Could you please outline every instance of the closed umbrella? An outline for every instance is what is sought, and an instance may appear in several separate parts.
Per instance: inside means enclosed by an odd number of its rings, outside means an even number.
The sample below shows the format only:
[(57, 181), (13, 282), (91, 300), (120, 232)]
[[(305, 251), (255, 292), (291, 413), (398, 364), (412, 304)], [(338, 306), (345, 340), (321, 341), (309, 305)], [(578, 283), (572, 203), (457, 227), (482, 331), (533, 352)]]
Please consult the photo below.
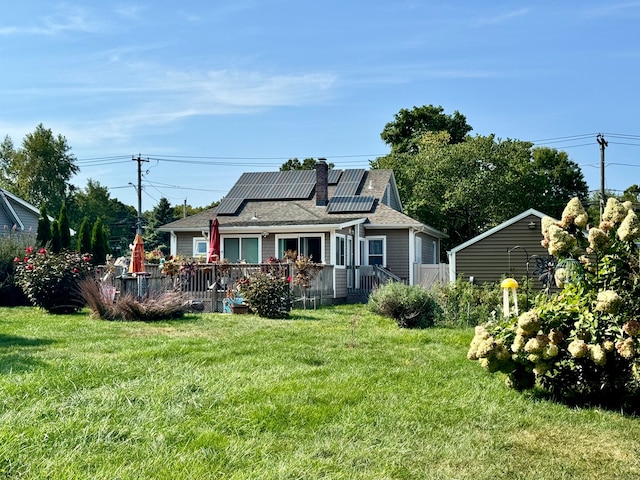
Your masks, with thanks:
[(143, 240), (142, 235), (136, 234), (133, 244), (132, 257), (131, 261), (129, 265), (129, 273), (141, 273), (145, 272), (145, 259), (144, 244)]
[(217, 218), (210, 222), (210, 226), (209, 245), (207, 261), (210, 263), (215, 261), (219, 261), (220, 257), (220, 243), (219, 222)]

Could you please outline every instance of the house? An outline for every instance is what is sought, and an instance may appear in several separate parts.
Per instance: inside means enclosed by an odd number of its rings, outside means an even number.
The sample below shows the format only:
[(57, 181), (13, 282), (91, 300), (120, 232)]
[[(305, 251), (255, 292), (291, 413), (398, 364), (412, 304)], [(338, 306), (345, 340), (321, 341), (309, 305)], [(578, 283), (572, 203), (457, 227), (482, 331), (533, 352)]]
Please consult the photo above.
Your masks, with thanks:
[(530, 278), (535, 288), (542, 288), (542, 283), (539, 278), (544, 272), (538, 271), (550, 257), (547, 251), (540, 243), (543, 238), (541, 231), (541, 219), (546, 215), (534, 209), (529, 209), (514, 217), (448, 251), (449, 271), (449, 277), (452, 282), (459, 278), (463, 278), (478, 284), (490, 282), (498, 282), (505, 276), (512, 277), (518, 280), (525, 278)]
[(2, 188), (0, 188), (0, 235), (9, 231), (18, 232), (31, 232), (36, 233), (38, 225), (39, 211), (36, 207), (32, 205)]
[(221, 257), (231, 262), (262, 263), (272, 257), (283, 259), (287, 251), (294, 251), (323, 265), (322, 276), (330, 297), (335, 300), (347, 300), (348, 292), (361, 286), (362, 275), (383, 272), (392, 278), (411, 284), (415, 284), (414, 265), (419, 264), (438, 264), (441, 239), (446, 238), (445, 234), (404, 214), (392, 170), (330, 169), (322, 158), (313, 170), (244, 173), (217, 207), (160, 227), (161, 231), (170, 232), (171, 255), (205, 258), (207, 254), (209, 221), (218, 218), (221, 243)]

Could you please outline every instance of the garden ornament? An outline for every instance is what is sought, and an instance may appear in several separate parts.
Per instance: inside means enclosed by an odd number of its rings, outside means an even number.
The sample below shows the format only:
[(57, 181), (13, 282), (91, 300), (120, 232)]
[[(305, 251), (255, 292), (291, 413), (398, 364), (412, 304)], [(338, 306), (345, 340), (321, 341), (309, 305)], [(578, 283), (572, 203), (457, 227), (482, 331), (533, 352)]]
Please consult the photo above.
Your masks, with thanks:
[(502, 281), (501, 286), (503, 289), (503, 307), (505, 319), (510, 316), (510, 307), (509, 294), (511, 291), (514, 305), (514, 313), (517, 317), (518, 313), (518, 307), (517, 292), (518, 284), (516, 280), (512, 278), (507, 278)]

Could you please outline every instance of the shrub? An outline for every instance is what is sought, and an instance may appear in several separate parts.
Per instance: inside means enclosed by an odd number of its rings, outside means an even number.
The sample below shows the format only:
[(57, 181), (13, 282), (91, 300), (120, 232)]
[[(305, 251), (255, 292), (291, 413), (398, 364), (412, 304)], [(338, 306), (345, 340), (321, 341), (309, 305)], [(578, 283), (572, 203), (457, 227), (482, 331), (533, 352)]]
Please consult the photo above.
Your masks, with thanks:
[[(0, 234), (0, 303), (4, 306), (29, 305), (29, 301), (15, 281), (15, 258), (23, 256), (26, 248), (34, 243), (34, 235), (29, 233), (24, 233), (20, 232), (16, 233)], [(5, 230), (10, 230), (7, 226)]]
[(81, 293), (91, 312), (92, 317), (107, 320), (136, 321), (152, 321), (181, 318), (187, 309), (185, 300), (179, 292), (164, 292), (139, 299), (130, 294), (120, 297), (114, 302), (111, 297), (103, 292), (100, 284), (94, 278), (86, 278), (80, 283)]
[(273, 273), (256, 272), (249, 277), (249, 282), (241, 286), (241, 294), (244, 300), (255, 313), (262, 317), (275, 319), (284, 318), (288, 318), (291, 307), (291, 302), (289, 282), (287, 278)]
[(569, 202), (560, 222), (543, 221), (543, 245), (560, 258), (554, 277), (563, 289), (548, 300), (544, 295), (539, 296), (534, 307), (518, 316), (487, 323), (478, 327), (468, 353), (469, 359), (478, 361), (490, 371), (501, 371), (508, 374), (507, 381), (510, 386), (524, 390), (535, 386), (554, 397), (573, 403), (593, 403), (615, 407), (624, 407), (637, 403), (640, 398), (640, 270), (637, 247), (634, 243), (640, 236), (640, 224), (630, 205), (609, 198), (600, 227), (590, 229), (587, 237), (581, 230), (586, 223), (586, 215), (578, 201)]
[(85, 304), (80, 291), (79, 282), (88, 276), (92, 274), (91, 258), (74, 251), (65, 250), (57, 254), (51, 253), (42, 248), (36, 250), (32, 247), (27, 247), (25, 257), (15, 257), (16, 277), (16, 282), (21, 288), (31, 303), (46, 310), (51, 313), (69, 313), (79, 311)]
[(442, 310), (442, 314), (438, 320), (439, 324), (454, 326), (474, 326), (485, 322), (501, 308), (502, 290), (499, 283), (489, 283), (479, 286), (459, 278), (455, 282), (443, 284), (437, 284), (432, 288), (431, 292)]
[(391, 282), (380, 287), (369, 296), (368, 308), (374, 313), (393, 318), (401, 328), (427, 328), (434, 324), (437, 316), (441, 313), (440, 307), (429, 292), (420, 286), (410, 286), (397, 282)]

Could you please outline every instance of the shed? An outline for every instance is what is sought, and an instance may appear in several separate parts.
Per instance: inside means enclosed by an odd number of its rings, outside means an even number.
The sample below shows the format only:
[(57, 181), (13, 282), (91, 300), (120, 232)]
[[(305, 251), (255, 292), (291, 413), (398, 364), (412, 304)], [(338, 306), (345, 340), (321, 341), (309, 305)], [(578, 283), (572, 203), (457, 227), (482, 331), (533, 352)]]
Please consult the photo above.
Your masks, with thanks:
[(514, 217), (448, 251), (450, 280), (454, 282), (458, 278), (463, 278), (477, 284), (500, 281), (505, 275), (518, 279), (527, 277), (533, 282), (534, 288), (542, 288), (542, 283), (539, 279), (539, 274), (534, 274), (538, 261), (550, 257), (547, 251), (540, 243), (543, 238), (541, 231), (541, 219), (546, 215), (534, 209), (529, 209)]

